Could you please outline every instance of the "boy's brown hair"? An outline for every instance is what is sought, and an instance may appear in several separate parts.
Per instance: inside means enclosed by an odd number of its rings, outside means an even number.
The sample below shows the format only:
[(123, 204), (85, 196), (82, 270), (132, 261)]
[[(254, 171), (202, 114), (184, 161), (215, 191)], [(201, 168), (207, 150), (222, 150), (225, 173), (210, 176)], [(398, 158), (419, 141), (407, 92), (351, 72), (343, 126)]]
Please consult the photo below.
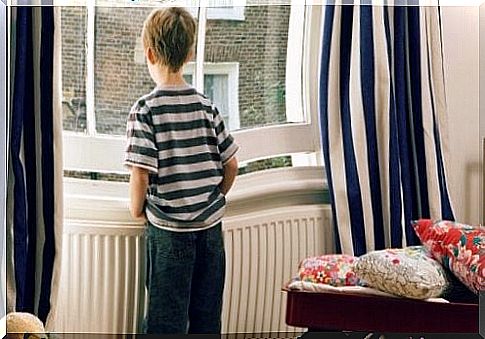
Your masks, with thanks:
[(170, 7), (172, 8), (155, 9), (147, 18), (144, 23), (142, 34), (144, 48), (151, 48), (154, 53), (157, 62), (169, 67), (172, 72), (178, 72), (187, 59), (191, 50), (194, 46), (195, 40), (196, 22), (192, 15), (184, 9), (179, 7)]

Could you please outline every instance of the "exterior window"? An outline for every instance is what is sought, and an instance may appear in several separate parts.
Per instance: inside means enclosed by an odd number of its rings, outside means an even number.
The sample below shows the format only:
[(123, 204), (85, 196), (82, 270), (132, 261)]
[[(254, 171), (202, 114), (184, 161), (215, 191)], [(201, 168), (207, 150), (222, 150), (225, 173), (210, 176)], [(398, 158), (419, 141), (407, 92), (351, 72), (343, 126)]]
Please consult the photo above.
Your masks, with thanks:
[[(240, 128), (240, 124), (238, 98), (238, 73), (239, 64), (234, 62), (231, 63), (225, 62), (223, 63), (205, 63), (204, 68), (205, 72), (204, 77), (204, 94), (210, 98), (215, 103), (224, 119), (226, 125), (231, 131)], [(189, 62), (184, 69), (184, 77), (187, 82), (195, 86), (195, 62)], [(135, 49), (135, 63), (145, 65), (146, 61), (144, 57), (141, 39), (138, 39)]]
[[(304, 40), (305, 12), (308, 7), (295, 0), (296, 5), (269, 5), (245, 6), (246, 0), (184, 0), (176, 1), (163, 0), (159, 3), (185, 3), (198, 21), (197, 49), (194, 58), (184, 69), (186, 80), (213, 100), (231, 131), (242, 146), (240, 157), (242, 165), (257, 162), (257, 169), (273, 167), (294, 166), (301, 162), (295, 160), (293, 154), (316, 151), (312, 133), (316, 123), (304, 114), (303, 96)], [(122, 165), (127, 114), (138, 97), (150, 92), (155, 87), (146, 67), (140, 35), (144, 19), (152, 11), (154, 2), (145, 0), (132, 1), (134, 6), (124, 7), (114, 0), (90, 1), (91, 5), (84, 7), (66, 6), (61, 9), (63, 88), (64, 159), (66, 171), (81, 171), (89, 173), (110, 173), (127, 174)], [(203, 1), (208, 7), (195, 7)], [(288, 140), (300, 140), (289, 144)], [(196, 81), (199, 76), (204, 81)]]
[[(238, 99), (238, 73), (239, 63), (204, 63), (204, 94), (214, 102), (224, 120), (226, 126), (231, 130), (236, 130), (240, 128), (240, 123)], [(186, 81), (195, 85), (194, 81), (195, 77), (195, 63), (189, 63), (185, 68), (185, 77)]]
[[(240, 21), (245, 20), (245, 15), (244, 13), (246, 2), (245, 0), (208, 0), (207, 3), (208, 8), (207, 11), (207, 19), (212, 20), (229, 20)], [(197, 14), (197, 7), (188, 7), (191, 12), (195, 17)]]
[[(229, 76), (226, 74), (207, 74), (207, 72), (204, 76), (204, 82), (205, 94), (212, 99), (219, 109), (224, 120), (226, 125), (232, 125), (228, 122), (236, 119), (230, 119), (229, 98), (229, 92), (224, 89), (228, 88), (229, 83)], [(239, 124), (233, 124), (233, 128)]]

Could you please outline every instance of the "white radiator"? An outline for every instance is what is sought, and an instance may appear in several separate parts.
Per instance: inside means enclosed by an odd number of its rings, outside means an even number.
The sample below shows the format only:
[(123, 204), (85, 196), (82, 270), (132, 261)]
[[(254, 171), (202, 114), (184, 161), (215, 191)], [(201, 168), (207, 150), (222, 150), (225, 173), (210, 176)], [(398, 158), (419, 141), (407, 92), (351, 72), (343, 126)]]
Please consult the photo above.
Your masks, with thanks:
[[(305, 257), (322, 253), (323, 249), (331, 247), (332, 239), (328, 232), (330, 223), (330, 211), (328, 206), (314, 205), (279, 208), (227, 218), (224, 227), (227, 268), (223, 314), (223, 333), (249, 333), (288, 332), (296, 330), (285, 325), (285, 294), (281, 292), (282, 286), (295, 274), (298, 263)], [(142, 227), (104, 222), (99, 224), (68, 221), (65, 229), (63, 251), (59, 315), (55, 322), (56, 332), (135, 333), (140, 331), (145, 302), (144, 287), (145, 271), (144, 267), (145, 247)]]
[(333, 245), (328, 233), (331, 217), (330, 208), (323, 206), (292, 206), (283, 208), (260, 212), (246, 215), (227, 220), (225, 224), (225, 244), (227, 260), (226, 284), (224, 293), (223, 328), (223, 333), (250, 333), (291, 332), (300, 330), (288, 327), (285, 323), (286, 307), (286, 294), (281, 291), (282, 287), (295, 275), (299, 262), (306, 257), (323, 253), (323, 249), (330, 249)]
[(59, 300), (58, 317), (55, 321), (56, 332), (130, 333), (138, 333), (141, 329), (141, 321), (143, 316), (145, 296), (145, 269), (144, 265), (145, 255), (145, 242), (142, 227), (107, 223), (97, 224), (72, 223), (68, 222), (65, 226), (63, 241), (62, 265)]

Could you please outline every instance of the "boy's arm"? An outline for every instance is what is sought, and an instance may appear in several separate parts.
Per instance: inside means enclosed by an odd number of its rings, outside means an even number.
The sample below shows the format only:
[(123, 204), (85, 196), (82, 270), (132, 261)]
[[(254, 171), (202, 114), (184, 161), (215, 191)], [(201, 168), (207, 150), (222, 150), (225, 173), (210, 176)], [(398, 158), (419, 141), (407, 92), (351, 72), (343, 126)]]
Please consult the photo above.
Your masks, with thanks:
[(238, 171), (238, 163), (236, 157), (234, 156), (228, 161), (223, 165), (223, 179), (219, 186), (220, 190), (222, 194), (227, 195), (228, 191), (229, 191), (233, 184)]
[(144, 208), (145, 200), (149, 182), (148, 175), (148, 170), (138, 167), (132, 165), (131, 171), (129, 187), (131, 204), (130, 202), (130, 212), (133, 218), (138, 219), (146, 219)]

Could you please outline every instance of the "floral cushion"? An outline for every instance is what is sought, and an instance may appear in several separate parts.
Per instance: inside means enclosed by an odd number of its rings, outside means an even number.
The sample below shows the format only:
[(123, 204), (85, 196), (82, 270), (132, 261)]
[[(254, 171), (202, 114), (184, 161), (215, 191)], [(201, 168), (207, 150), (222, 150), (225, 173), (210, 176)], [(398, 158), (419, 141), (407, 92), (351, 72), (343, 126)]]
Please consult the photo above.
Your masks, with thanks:
[(325, 284), (336, 286), (355, 286), (364, 285), (364, 283), (358, 279), (352, 269), (352, 265), (356, 258), (349, 255), (340, 255), (332, 254), (308, 258), (302, 261), (299, 268), (299, 276), (302, 281), (307, 282)]
[(413, 223), (414, 228), (423, 245), (427, 247), (435, 258), (439, 261), (473, 292), (477, 294), (481, 290), (485, 290), (485, 229), (480, 227), (467, 225), (449, 221), (434, 221), (426, 219), (422, 219)]
[(322, 292), (339, 293), (353, 293), (374, 295), (390, 297), (397, 297), (397, 296), (372, 288), (364, 286), (339, 286), (337, 287), (326, 284), (318, 283), (313, 283), (305, 281), (301, 281), (300, 279), (294, 279), (285, 286), (290, 290), (296, 290), (308, 292), (313, 292), (318, 293)]
[(370, 252), (357, 259), (354, 265), (354, 270), (358, 277), (366, 282), (369, 286), (385, 292), (404, 297), (419, 299), (435, 298), (441, 295), (448, 285), (444, 269), (430, 254), (423, 246), (415, 246), (402, 249), (389, 249)]

